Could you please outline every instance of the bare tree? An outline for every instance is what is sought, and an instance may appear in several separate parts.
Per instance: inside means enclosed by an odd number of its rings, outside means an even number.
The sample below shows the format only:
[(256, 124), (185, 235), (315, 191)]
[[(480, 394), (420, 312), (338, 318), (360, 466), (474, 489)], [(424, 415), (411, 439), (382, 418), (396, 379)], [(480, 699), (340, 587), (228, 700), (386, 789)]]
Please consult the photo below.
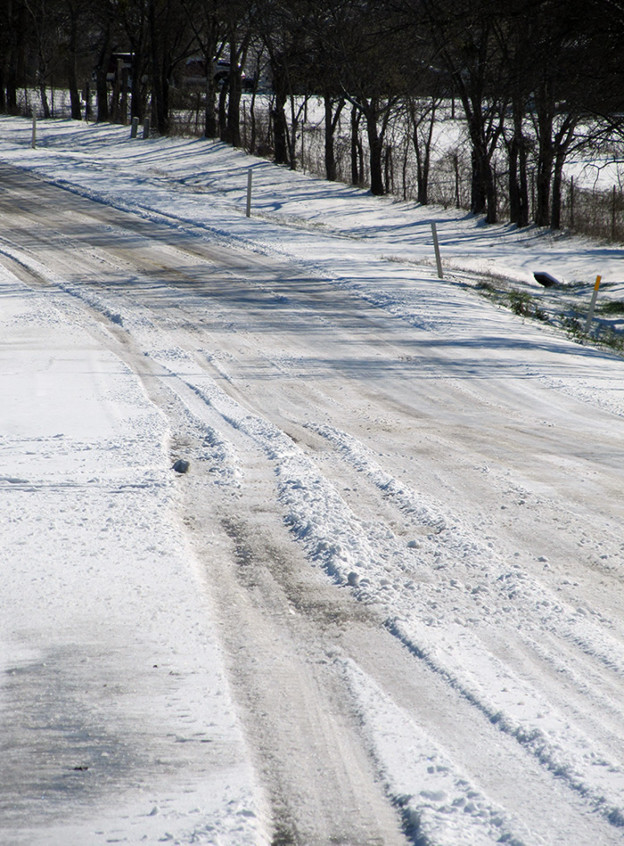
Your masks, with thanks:
[(334, 30), (334, 40), (329, 48), (336, 52), (341, 87), (345, 98), (361, 116), (364, 122), (368, 146), (371, 192), (376, 195), (385, 194), (387, 185), (384, 176), (384, 144), (389, 125), (397, 107), (406, 93), (409, 79), (408, 66), (409, 51), (404, 30), (394, 15), (390, 14), (387, 4), (355, 0), (345, 0), (341, 7), (341, 22)]
[(33, 32), (36, 55), (36, 63), (34, 69), (34, 81), (39, 91), (43, 116), (46, 120), (51, 117), (51, 110), (48, 98), (47, 87), (52, 81), (58, 58), (58, 44), (61, 31), (59, 24), (60, 11), (59, 4), (53, 0), (25, 0), (25, 7), (28, 13)]
[(216, 104), (218, 88), (214, 65), (219, 59), (223, 52), (227, 32), (223, 0), (182, 0), (182, 6), (194, 35), (203, 64), (205, 79), (204, 135), (208, 138), (217, 138), (219, 134), (219, 128)]
[(428, 204), (428, 190), (431, 167), (431, 157), (434, 133), (437, 122), (438, 111), (442, 103), (442, 98), (432, 89), (431, 96), (424, 98), (409, 96), (406, 102), (406, 114), (416, 159), (417, 191), (417, 199), (420, 204), (424, 205)]
[(440, 60), (449, 75), (452, 90), (460, 98), (470, 140), (472, 164), (471, 211), (477, 214), (485, 214), (487, 222), (495, 222), (497, 218), (497, 193), (492, 162), (502, 133), (508, 100), (506, 91), (498, 85), (501, 67), (501, 57), (494, 35), (494, 23), (503, 6), (495, 0), (445, 0), (438, 2), (422, 0)]
[[(275, 162), (279, 164), (289, 164), (291, 168), (296, 167), (296, 136), (299, 115), (294, 107), (294, 99), (297, 94), (306, 94), (308, 90), (308, 74), (311, 64), (310, 33), (314, 7), (312, 0), (263, 0), (259, 5), (257, 18), (258, 26), (268, 57), (273, 96), (271, 111)], [(289, 123), (286, 111), (289, 100), (291, 104), (291, 119)]]

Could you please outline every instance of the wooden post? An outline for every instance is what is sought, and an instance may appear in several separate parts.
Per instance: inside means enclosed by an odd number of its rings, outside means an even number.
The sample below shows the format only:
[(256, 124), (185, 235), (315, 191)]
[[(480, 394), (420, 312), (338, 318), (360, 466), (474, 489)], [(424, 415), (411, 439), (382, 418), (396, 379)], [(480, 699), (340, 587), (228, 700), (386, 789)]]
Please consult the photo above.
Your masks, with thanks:
[(150, 135), (150, 118), (146, 117), (144, 121), (143, 128), (143, 139), (149, 139)]
[(247, 177), (247, 187), (246, 210), (246, 217), (250, 217), (251, 211), (252, 182), (252, 169), (249, 167)]
[(33, 116), (32, 128), (32, 132), (31, 145), (32, 149), (36, 149), (37, 133), (37, 123), (36, 112), (33, 107), (33, 111), (32, 118)]
[(585, 328), (585, 335), (589, 334), (589, 332), (594, 313), (599, 287), (600, 287), (601, 277), (599, 274), (596, 279), (588, 314), (586, 323)]
[(615, 242), (616, 236), (616, 209), (617, 189), (614, 183), (612, 191), (612, 197), (611, 220), (611, 240)]
[(443, 279), (443, 275), (439, 245), (436, 226), (435, 222), (432, 222), (431, 224), (434, 247), (435, 253), (437, 270), (437, 274), (438, 278)]
[(133, 139), (137, 137), (138, 128), (139, 120), (138, 116), (134, 116), (132, 119), (131, 130), (131, 136), (129, 136)]

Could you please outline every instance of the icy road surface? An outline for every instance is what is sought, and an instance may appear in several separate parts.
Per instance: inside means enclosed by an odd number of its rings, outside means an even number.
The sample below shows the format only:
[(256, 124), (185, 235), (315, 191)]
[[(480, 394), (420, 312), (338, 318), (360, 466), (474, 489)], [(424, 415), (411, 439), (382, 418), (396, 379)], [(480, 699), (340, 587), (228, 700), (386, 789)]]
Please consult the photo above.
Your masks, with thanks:
[[(39, 158), (25, 150), (26, 130), (0, 142), (0, 178), (0, 356), (2, 384), (0, 494), (2, 532), (0, 843), (37, 844), (124, 842), (354, 844), (615, 844), (624, 841), (623, 362), (496, 308), (472, 291), (434, 278), (429, 269), (386, 259), (392, 245), (388, 231), (364, 239), (268, 214), (246, 221), (244, 204), (180, 174), (166, 143), (120, 152), (64, 138), (63, 123)], [(291, 176), (275, 170), (275, 207)], [(191, 462), (185, 475), (170, 469), (177, 457)]]

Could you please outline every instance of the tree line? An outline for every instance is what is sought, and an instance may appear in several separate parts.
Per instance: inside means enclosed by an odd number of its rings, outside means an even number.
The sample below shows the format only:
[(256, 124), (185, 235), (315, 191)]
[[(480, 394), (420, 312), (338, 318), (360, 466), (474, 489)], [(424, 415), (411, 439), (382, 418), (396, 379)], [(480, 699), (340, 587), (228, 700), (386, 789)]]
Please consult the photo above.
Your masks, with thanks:
[(624, 34), (624, 0), (246, 0), (0, 0), (0, 111), (13, 114), (20, 109), (20, 93), (27, 88), (39, 90), (42, 115), (49, 116), (48, 90), (54, 86), (69, 89), (72, 117), (81, 119), (85, 102), (95, 101), (93, 118), (100, 121), (150, 118), (157, 133), (170, 132), (174, 102), (192, 64), (200, 68), (204, 134), (241, 146), (241, 101), (246, 91), (252, 100), (264, 85), (269, 92), (272, 153), (276, 162), (297, 167), (296, 138), (307, 96), (321, 98), (324, 111), (324, 166), (327, 179), (336, 179), (336, 130), (348, 115), (351, 135), (351, 181), (360, 185), (364, 149), (371, 193), (381, 195), (388, 189), (387, 163), (388, 131), (398, 118), (414, 154), (418, 201), (427, 204), (434, 130), (449, 103), (459, 107), (470, 149), (470, 209), (492, 223), (498, 219), (503, 190), (507, 217), (514, 224), (560, 227), (564, 164), (571, 153), (581, 148), (616, 150), (624, 132), (624, 57), (620, 48)]

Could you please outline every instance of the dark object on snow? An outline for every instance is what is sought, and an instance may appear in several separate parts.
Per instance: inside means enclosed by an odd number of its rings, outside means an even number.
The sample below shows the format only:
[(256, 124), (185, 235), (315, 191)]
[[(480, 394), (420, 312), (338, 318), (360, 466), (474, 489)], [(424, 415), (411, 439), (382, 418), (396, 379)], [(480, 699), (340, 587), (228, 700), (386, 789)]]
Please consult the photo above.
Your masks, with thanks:
[(190, 467), (190, 462), (183, 459), (179, 459), (174, 462), (172, 469), (178, 473), (182, 474), (187, 473)]
[(556, 279), (546, 272), (534, 272), (534, 277), (537, 282), (545, 287), (552, 287), (560, 283)]

